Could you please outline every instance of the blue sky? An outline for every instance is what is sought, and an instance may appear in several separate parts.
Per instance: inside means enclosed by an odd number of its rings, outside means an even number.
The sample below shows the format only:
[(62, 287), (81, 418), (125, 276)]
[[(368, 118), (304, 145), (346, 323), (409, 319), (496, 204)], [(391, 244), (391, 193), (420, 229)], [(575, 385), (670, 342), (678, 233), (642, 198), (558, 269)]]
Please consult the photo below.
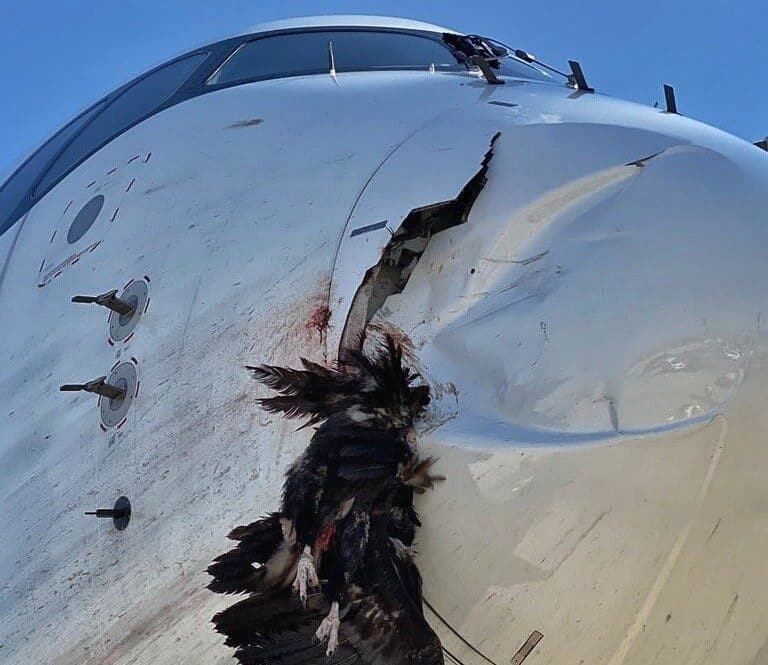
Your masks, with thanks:
[(489, 36), (528, 50), (547, 62), (564, 66), (567, 59), (580, 59), (591, 84), (601, 92), (645, 103), (663, 100), (661, 85), (665, 82), (675, 85), (680, 112), (754, 141), (768, 134), (768, 91), (764, 74), (768, 61), (768, 4), (766, 0), (643, 2), (619, 0), (514, 2), (507, 0), (472, 2), (421, 0), (411, 3), (382, 0), (255, 0), (25, 0), (10, 0), (4, 5), (0, 27), (0, 62), (6, 63), (3, 102), (0, 106), (0, 177), (80, 109), (131, 77), (187, 49), (274, 18), (333, 13), (362, 13), (410, 17)]

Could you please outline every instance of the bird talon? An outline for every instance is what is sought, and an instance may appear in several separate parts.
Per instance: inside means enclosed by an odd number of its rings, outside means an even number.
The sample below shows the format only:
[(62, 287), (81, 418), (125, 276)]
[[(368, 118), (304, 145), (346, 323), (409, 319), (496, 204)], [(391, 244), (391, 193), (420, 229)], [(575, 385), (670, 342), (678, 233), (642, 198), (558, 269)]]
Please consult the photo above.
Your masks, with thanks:
[(320, 581), (315, 568), (313, 558), (311, 554), (311, 548), (306, 545), (298, 563), (296, 577), (293, 584), (293, 589), (298, 592), (301, 602), (306, 605), (308, 587), (317, 588), (320, 586)]
[(339, 612), (339, 606), (338, 602), (334, 601), (328, 614), (322, 621), (315, 634), (318, 639), (322, 642), (328, 636), (328, 643), (326, 651), (326, 656), (331, 657), (338, 646), (338, 632), (340, 623)]

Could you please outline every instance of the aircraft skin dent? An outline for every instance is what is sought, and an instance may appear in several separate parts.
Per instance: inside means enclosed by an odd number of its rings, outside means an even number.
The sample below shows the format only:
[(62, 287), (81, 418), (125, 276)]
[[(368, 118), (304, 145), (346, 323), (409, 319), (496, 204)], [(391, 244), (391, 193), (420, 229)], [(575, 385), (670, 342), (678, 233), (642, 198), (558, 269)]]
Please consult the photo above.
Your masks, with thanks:
[[(299, 367), (300, 357), (327, 368), (361, 353), (372, 358), (389, 338), (430, 398), (402, 439), (442, 482), (412, 499), (421, 523), (405, 570), (420, 570), (423, 616), (453, 665), (768, 663), (768, 550), (766, 364), (768, 158), (764, 150), (682, 115), (605, 96), (583, 67), (594, 94), (520, 60), (498, 70), (492, 52), (484, 54), (498, 86), (480, 68), (433, 62), (421, 67), (343, 71), (344, 40), (332, 47), (336, 69), (200, 88), (246, 39), (327, 30), (381, 32), (424, 39), (426, 52), (468, 36), (429, 24), (379, 17), (316, 17), (262, 26), (220, 42), (152, 111), (107, 137), (40, 196), (14, 199), (13, 212), (0, 206), (0, 470), (0, 662), (9, 664), (216, 665), (238, 662), (211, 620), (247, 597), (213, 592), (208, 567), (233, 545), (226, 534), (281, 508), (284, 475), (316, 433), (260, 406), (275, 394), (244, 366)], [(335, 621), (333, 604), (313, 606), (313, 633), (325, 617), (326, 640)], [(392, 558), (405, 553), (394, 544), (382, 548)]]

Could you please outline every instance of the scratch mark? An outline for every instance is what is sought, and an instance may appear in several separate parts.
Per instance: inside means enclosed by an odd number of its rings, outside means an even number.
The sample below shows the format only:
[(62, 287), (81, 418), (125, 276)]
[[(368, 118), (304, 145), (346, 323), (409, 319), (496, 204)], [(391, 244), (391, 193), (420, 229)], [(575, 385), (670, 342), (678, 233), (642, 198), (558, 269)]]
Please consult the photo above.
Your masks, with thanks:
[(232, 129), (240, 128), (244, 128), (257, 126), (263, 123), (263, 119), (259, 118), (252, 118), (232, 123), (226, 127)]
[(532, 370), (541, 360), (548, 344), (549, 340), (548, 334), (547, 325), (545, 321), (539, 321), (539, 328), (544, 337), (544, 342), (540, 349), (534, 362), (529, 365)]
[(554, 549), (557, 549), (573, 531), (575, 529), (571, 528), (570, 528), (562, 535), (561, 536), (555, 544)]
[(190, 302), (183, 328), (181, 343), (181, 349), (184, 349), (187, 336), (188, 327), (190, 322), (193, 310), (202, 284), (205, 277), (205, 273), (203, 273), (198, 280)]
[[(517, 280), (500, 288), (486, 291), (472, 293), (472, 297), (477, 297), (501, 294), (510, 291), (527, 282), (536, 280), (550, 272), (544, 268), (540, 269), (534, 269), (521, 275)], [(527, 294), (523, 299), (536, 297), (538, 291), (540, 291), (540, 287), (537, 287), (536, 292)], [(556, 268), (553, 274), (558, 275), (560, 274)]]
[(735, 594), (726, 612), (715, 636), (709, 643), (706, 649), (702, 662), (707, 661), (709, 656), (713, 654), (721, 638), (723, 633), (730, 623), (733, 617), (739, 598), (739, 594)]
[(555, 567), (552, 571), (552, 575), (560, 568), (567, 559), (571, 557), (578, 547), (590, 534), (609, 513), (611, 509), (603, 510), (593, 521), (590, 525), (580, 536), (567, 553)]
[(618, 411), (616, 405), (614, 397), (608, 397), (607, 402), (608, 408), (610, 421), (615, 432), (619, 433), (620, 432)]
[(750, 665), (765, 665), (765, 663), (768, 663), (768, 641), (767, 639), (756, 653)]
[(642, 632), (647, 621), (663, 589), (670, 577), (674, 567), (690, 534), (694, 521), (702, 507), (710, 487), (724, 450), (727, 431), (727, 420), (724, 415), (719, 414), (710, 420), (710, 424), (716, 421), (720, 422), (720, 431), (715, 440), (715, 446), (701, 486), (693, 507), (690, 518), (683, 527), (673, 545), (666, 560), (645, 598), (634, 620), (616, 651), (606, 665), (621, 665), (638, 637)]
[(708, 542), (714, 537), (718, 530), (720, 525), (721, 519), (719, 517), (707, 539), (707, 543)]
[(721, 630), (727, 627), (732, 619), (735, 609), (737, 603), (739, 599), (739, 594), (735, 594), (724, 617), (723, 621), (721, 625)]
[(515, 264), (525, 266), (541, 259), (549, 254), (549, 249), (524, 259), (496, 259), (484, 257), (480, 259), (487, 262), (506, 264)]

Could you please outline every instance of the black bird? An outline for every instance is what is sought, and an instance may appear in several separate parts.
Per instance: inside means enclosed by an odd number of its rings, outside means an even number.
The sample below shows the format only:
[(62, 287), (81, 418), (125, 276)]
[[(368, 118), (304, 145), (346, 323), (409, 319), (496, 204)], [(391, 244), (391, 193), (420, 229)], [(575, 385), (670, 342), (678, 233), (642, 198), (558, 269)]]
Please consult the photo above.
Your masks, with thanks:
[[(402, 366), (402, 351), (388, 335), (383, 348), (371, 359), (361, 353), (351, 353), (344, 366), (333, 370), (302, 359), (302, 371), (272, 366), (249, 367), (256, 378), (280, 393), (259, 401), (266, 410), (303, 418), (318, 426), (307, 449), (286, 472), (281, 511), (234, 530), (229, 537), (240, 542), (236, 548), (218, 557), (207, 571), (214, 577), (208, 588), (221, 593), (251, 593), (249, 597), (215, 616), (213, 621), (242, 663), (309, 663), (320, 657), (316, 638), (329, 640), (326, 655), (337, 661), (443, 664), (440, 642), (423, 617), (420, 575), (412, 559), (411, 549), (419, 519), (413, 507), (413, 492), (424, 492), (442, 477), (430, 475), (433, 459), (418, 460), (407, 441), (409, 430), (430, 399), (428, 386), (411, 386), (417, 376)], [(320, 587), (320, 576), (325, 580), (321, 593), (308, 593), (308, 589)]]

